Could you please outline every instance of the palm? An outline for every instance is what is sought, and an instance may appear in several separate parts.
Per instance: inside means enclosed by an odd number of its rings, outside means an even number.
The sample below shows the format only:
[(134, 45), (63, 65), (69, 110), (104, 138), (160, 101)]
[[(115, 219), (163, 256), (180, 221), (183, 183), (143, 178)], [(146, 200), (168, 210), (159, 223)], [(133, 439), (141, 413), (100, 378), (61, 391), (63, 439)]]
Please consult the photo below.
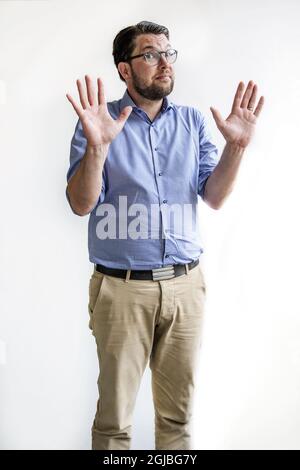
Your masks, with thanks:
[(103, 86), (100, 78), (97, 79), (98, 87), (98, 96), (97, 98), (90, 77), (86, 75), (87, 94), (85, 91), (79, 79), (77, 82), (79, 95), (82, 108), (75, 102), (71, 96), (67, 94), (67, 97), (78, 115), (82, 124), (84, 134), (88, 142), (88, 144), (94, 146), (102, 144), (109, 144), (112, 142), (122, 129), (131, 112), (132, 108), (128, 106), (122, 110), (118, 118), (115, 121), (109, 114), (105, 100)]
[(91, 145), (96, 145), (102, 143), (108, 143), (112, 141), (117, 135), (120, 131), (120, 125), (112, 118), (108, 112), (106, 105), (100, 105), (98, 106), (92, 106), (91, 108), (83, 110), (81, 117), (81, 121), (84, 133), (87, 140)]
[(243, 82), (240, 82), (235, 95), (230, 115), (224, 120), (218, 110), (214, 108), (210, 108), (218, 128), (225, 138), (226, 142), (233, 144), (236, 144), (244, 148), (248, 145), (251, 140), (255, 130), (256, 121), (264, 102), (264, 97), (261, 96), (254, 113), (253, 111), (255, 106), (257, 91), (257, 86), (251, 81), (250, 81), (243, 97), (244, 86)]

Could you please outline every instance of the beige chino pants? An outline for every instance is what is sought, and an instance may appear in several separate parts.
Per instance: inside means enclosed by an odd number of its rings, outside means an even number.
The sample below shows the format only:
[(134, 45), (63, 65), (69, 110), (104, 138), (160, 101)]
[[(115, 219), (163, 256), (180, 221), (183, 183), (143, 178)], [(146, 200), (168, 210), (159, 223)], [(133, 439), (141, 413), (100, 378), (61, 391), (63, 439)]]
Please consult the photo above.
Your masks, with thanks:
[(186, 274), (170, 279), (158, 281), (146, 280), (127, 280), (99, 273), (94, 268), (89, 285), (89, 326), (96, 341), (100, 372), (97, 383), (99, 394), (96, 413), (91, 430), (93, 450), (120, 449), (130, 450), (132, 419), (136, 399), (142, 377), (148, 362), (152, 373), (152, 392), (155, 415), (155, 449), (191, 449), (191, 434), (190, 430), (196, 369), (202, 335), (204, 306), (206, 297), (206, 286), (202, 270), (199, 264), (189, 271), (186, 264)]

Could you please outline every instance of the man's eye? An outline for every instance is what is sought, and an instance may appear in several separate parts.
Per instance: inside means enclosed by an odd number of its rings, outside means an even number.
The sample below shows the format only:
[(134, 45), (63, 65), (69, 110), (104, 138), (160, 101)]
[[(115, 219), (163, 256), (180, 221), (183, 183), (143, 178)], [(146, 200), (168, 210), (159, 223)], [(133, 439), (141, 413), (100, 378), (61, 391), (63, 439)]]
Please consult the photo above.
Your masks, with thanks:
[(174, 56), (175, 52), (176, 51), (167, 51), (167, 56), (170, 57)]
[(151, 52), (149, 52), (145, 54), (145, 57), (148, 59), (152, 59), (154, 56), (155, 55)]

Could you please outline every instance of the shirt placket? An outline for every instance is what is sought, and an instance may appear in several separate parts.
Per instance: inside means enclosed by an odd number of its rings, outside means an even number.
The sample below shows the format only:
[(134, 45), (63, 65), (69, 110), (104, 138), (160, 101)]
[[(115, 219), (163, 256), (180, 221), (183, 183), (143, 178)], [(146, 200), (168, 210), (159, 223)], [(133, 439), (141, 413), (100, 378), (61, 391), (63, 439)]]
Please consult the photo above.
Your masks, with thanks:
[(163, 264), (170, 264), (170, 256), (172, 248), (172, 244), (169, 238), (170, 228), (169, 224), (170, 222), (170, 217), (168, 217), (164, 209), (164, 205), (169, 203), (167, 191), (167, 176), (166, 171), (161, 168), (161, 161), (160, 157), (162, 150), (159, 141), (159, 134), (160, 134), (158, 122), (161, 121), (161, 114), (157, 119), (149, 125), (149, 133), (150, 145), (152, 152), (153, 165), (159, 201), (162, 232), (162, 238), (163, 242), (162, 247), (163, 250), (162, 255), (162, 260)]

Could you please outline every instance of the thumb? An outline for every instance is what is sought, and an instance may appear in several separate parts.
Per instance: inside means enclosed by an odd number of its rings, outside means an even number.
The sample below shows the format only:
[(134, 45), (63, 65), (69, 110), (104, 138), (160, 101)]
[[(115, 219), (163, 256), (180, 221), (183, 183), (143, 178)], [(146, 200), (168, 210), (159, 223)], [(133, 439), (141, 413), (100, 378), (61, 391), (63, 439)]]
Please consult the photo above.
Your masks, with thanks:
[(131, 113), (133, 108), (130, 106), (125, 106), (127, 107), (123, 108), (119, 115), (117, 119), (117, 122), (123, 127), (128, 118)]
[(210, 109), (212, 113), (214, 119), (218, 127), (222, 125), (223, 119), (220, 113), (216, 108), (212, 107), (210, 107)]

